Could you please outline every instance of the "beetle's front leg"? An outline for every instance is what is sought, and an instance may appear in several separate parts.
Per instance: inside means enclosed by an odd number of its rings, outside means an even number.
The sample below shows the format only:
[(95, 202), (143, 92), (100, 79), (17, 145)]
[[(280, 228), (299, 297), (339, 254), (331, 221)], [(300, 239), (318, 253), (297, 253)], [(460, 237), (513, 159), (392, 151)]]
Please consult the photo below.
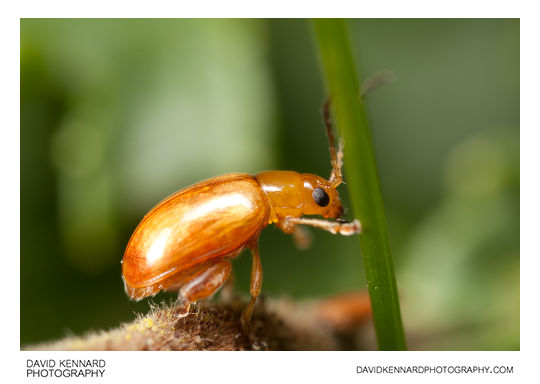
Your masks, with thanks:
[(278, 223), (279, 227), (286, 232), (285, 229), (293, 231), (295, 225), (307, 225), (323, 229), (334, 234), (339, 234), (347, 236), (362, 233), (362, 228), (361, 223), (356, 219), (352, 222), (347, 222), (343, 223), (335, 221), (329, 221), (320, 219), (302, 218), (287, 216)]
[(300, 249), (306, 249), (310, 247), (312, 240), (311, 235), (307, 229), (303, 228), (288, 220), (288, 216), (284, 219), (280, 219), (277, 224), (278, 228), (282, 230), (283, 232), (288, 234), (292, 234), (296, 246)]
[(293, 233), (292, 232), (294, 242), (296, 246), (296, 247), (302, 250), (308, 249), (311, 245), (312, 241), (312, 236), (310, 232), (307, 228), (300, 226), (295, 226), (295, 229)]

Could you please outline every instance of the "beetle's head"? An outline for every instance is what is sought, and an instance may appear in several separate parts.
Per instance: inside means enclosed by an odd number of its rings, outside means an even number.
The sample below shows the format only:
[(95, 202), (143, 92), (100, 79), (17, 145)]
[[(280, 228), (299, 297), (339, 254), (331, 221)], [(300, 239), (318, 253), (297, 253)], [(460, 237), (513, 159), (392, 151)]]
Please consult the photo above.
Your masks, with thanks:
[(302, 210), (304, 215), (320, 215), (326, 218), (330, 218), (337, 219), (342, 217), (343, 213), (343, 207), (340, 201), (338, 192), (336, 188), (332, 186), (332, 183), (319, 176), (308, 174), (302, 174), (303, 184), (302, 192), (304, 205), (303, 204)]

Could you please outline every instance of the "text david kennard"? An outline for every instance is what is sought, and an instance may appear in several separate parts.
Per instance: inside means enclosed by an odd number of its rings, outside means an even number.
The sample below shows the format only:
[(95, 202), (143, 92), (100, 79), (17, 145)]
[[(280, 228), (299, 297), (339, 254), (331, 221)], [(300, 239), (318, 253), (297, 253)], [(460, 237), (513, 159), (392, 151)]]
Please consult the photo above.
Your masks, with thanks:
[(39, 360), (27, 359), (26, 367), (27, 369), (27, 377), (104, 377), (106, 362), (102, 359), (89, 359), (85, 360), (81, 359), (51, 359)]

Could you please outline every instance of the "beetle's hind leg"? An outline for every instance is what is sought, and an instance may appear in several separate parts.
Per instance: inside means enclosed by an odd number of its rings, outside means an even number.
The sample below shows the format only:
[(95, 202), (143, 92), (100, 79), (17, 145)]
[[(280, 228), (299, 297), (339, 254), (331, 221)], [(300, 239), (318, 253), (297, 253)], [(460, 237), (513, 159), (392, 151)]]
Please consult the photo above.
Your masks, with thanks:
[(231, 272), (232, 267), (229, 260), (222, 260), (218, 261), (206, 262), (190, 271), (187, 271), (186, 276), (182, 281), (181, 285), (176, 285), (179, 290), (179, 294), (177, 304), (175, 310), (177, 317), (184, 317), (188, 315), (191, 304), (197, 301), (208, 297), (218, 290), (221, 286), (228, 278)]
[(224, 284), (222, 286), (220, 290), (220, 300), (224, 302), (232, 302), (235, 300), (236, 296), (234, 288), (235, 282), (235, 276), (234, 269), (232, 269), (228, 278)]

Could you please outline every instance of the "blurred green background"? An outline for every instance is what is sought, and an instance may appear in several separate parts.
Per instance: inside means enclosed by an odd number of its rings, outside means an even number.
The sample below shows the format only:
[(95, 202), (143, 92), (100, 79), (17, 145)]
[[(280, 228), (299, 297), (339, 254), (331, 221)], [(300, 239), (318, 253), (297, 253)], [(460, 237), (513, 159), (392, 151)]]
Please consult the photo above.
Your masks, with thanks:
[[(21, 344), (35, 343), (85, 331), (113, 327), (148, 309), (148, 300), (137, 303), (128, 300), (123, 288), (120, 260), (133, 229), (152, 206), (167, 195), (194, 182), (223, 173), (286, 169), (328, 176), (331, 168), (320, 110), (325, 94), (310, 23), (306, 20), (83, 20), (23, 19), (21, 29)], [(367, 99), (387, 211), (407, 341), (410, 349), (519, 349), (519, 20), (370, 19), (349, 21), (353, 51), (364, 78), (383, 70), (392, 70), (394, 80), (370, 93)], [(358, 240), (312, 230), (314, 244), (307, 252), (296, 249), (291, 238), (271, 226), (262, 233), (260, 246), (264, 272), (264, 295), (315, 298), (366, 287)], [(235, 262), (236, 290), (248, 294), (251, 259), (244, 253)], [(161, 293), (154, 302), (174, 297)], [(347, 206), (347, 190), (342, 186), (341, 193)]]

